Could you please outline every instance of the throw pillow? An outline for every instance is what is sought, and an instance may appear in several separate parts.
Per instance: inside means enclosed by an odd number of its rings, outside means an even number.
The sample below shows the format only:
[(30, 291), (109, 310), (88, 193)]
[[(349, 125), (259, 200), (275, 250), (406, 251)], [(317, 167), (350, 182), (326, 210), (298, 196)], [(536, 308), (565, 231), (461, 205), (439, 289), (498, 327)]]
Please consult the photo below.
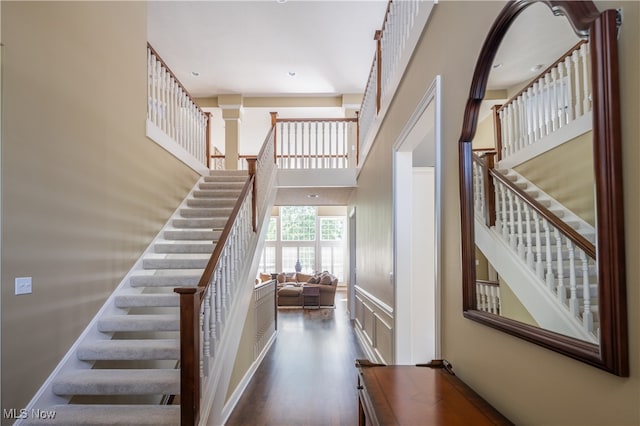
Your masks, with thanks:
[(319, 284), (330, 285), (332, 284), (333, 280), (332, 276), (330, 274), (324, 273), (323, 273), (319, 281)]

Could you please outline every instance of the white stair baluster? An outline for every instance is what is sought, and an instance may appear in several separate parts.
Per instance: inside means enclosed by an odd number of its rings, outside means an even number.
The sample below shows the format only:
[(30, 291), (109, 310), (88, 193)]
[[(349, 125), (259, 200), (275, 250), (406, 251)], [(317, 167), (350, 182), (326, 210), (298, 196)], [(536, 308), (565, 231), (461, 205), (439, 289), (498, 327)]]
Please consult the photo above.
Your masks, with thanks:
[(594, 333), (594, 321), (593, 314), (591, 310), (591, 296), (588, 267), (589, 267), (587, 257), (584, 251), (579, 249), (578, 253), (580, 258), (582, 267), (583, 297), (583, 311), (582, 316), (584, 329), (590, 333)]
[(576, 318), (579, 314), (579, 302), (577, 296), (576, 267), (574, 246), (572, 241), (567, 238), (567, 244), (569, 259), (569, 284), (570, 292), (569, 307), (570, 311)]
[(561, 128), (566, 124), (567, 116), (567, 99), (566, 80), (565, 65), (564, 61), (560, 61), (557, 66), (558, 76), (557, 84), (558, 96), (558, 127)]
[(534, 271), (534, 259), (532, 243), (531, 220), (531, 208), (526, 204), (524, 205), (525, 215), (526, 239), (526, 261), (528, 266)]
[(574, 121), (576, 117), (575, 104), (574, 77), (572, 62), (571, 56), (567, 56), (564, 62), (565, 63), (567, 78), (567, 108), (568, 106), (567, 115), (567, 123)]
[(589, 44), (585, 43), (580, 46), (580, 56), (582, 65), (583, 87), (583, 113), (585, 114), (592, 110), (591, 93), (590, 63), (590, 58), (588, 45)]
[(558, 229), (554, 228), (554, 234), (556, 245), (556, 257), (555, 261), (556, 265), (556, 278), (557, 282), (556, 287), (556, 294), (561, 303), (565, 304), (566, 300), (566, 291), (564, 281), (564, 274), (563, 245), (561, 235)]
[(572, 57), (574, 75), (575, 103), (575, 113), (576, 119), (583, 115), (582, 106), (583, 108), (582, 95), (581, 80), (580, 76), (581, 68), (579, 62), (579, 53), (577, 50), (572, 52), (571, 59)]
[(545, 130), (544, 132), (545, 136), (550, 134), (553, 130), (552, 123), (553, 118), (552, 117), (553, 111), (552, 107), (551, 92), (551, 78), (550, 73), (546, 73), (540, 80), (543, 87), (543, 106), (544, 110)]
[(546, 259), (546, 263), (547, 267), (546, 271), (545, 280), (547, 284), (547, 287), (551, 292), (555, 292), (553, 265), (552, 253), (551, 240), (551, 230), (548, 221), (545, 219), (543, 219), (543, 226), (545, 233)]
[(517, 250), (516, 222), (514, 204), (514, 197), (513, 193), (509, 191), (507, 195), (509, 199), (509, 209), (510, 221), (509, 219), (510, 224), (509, 229), (509, 242), (513, 250)]
[(529, 87), (526, 92), (526, 100), (525, 107), (526, 105), (527, 122), (527, 126), (528, 144), (533, 144), (536, 140), (535, 131), (536, 121), (536, 117), (534, 113), (534, 109), (533, 88)]
[(518, 255), (521, 259), (525, 260), (525, 246), (524, 242), (525, 234), (524, 236), (523, 217), (523, 200), (516, 196), (515, 197), (517, 212), (517, 251)]
[(551, 96), (550, 110), (552, 117), (552, 131), (556, 131), (560, 127), (559, 122), (559, 91), (558, 84), (559, 86), (558, 73), (558, 67), (556, 66), (550, 70), (551, 77), (550, 98)]
[(540, 280), (544, 281), (544, 268), (542, 256), (542, 251), (543, 249), (542, 245), (542, 241), (540, 225), (540, 219), (537, 212), (533, 211), (533, 216), (535, 223), (535, 231), (536, 253), (536, 267), (535, 265), (536, 274)]
[(502, 235), (505, 241), (509, 241), (509, 219), (508, 212), (509, 214), (508, 206), (508, 202), (507, 197), (508, 199), (507, 191), (506, 187), (501, 183), (497, 185), (500, 187), (501, 199), (501, 204), (500, 211), (502, 215)]

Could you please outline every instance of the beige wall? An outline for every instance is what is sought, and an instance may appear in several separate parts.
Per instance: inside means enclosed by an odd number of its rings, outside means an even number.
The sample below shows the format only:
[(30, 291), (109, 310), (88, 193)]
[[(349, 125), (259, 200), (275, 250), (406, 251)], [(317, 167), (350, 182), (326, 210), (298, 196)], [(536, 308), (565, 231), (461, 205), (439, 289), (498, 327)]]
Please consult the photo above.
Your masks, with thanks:
[(443, 202), (442, 233), (442, 354), (453, 364), (458, 375), (516, 424), (557, 425), (640, 425), (640, 347), (640, 311), (636, 308), (640, 300), (640, 271), (639, 267), (640, 249), (636, 236), (640, 234), (640, 213), (638, 205), (640, 177), (637, 163), (640, 158), (638, 117), (640, 113), (638, 105), (639, 33), (639, 4), (635, 2), (598, 2), (601, 8), (624, 7), (624, 25), (619, 42), (620, 51), (625, 210), (627, 241), (627, 271), (631, 377), (621, 378), (466, 319), (462, 315), (459, 194), (458, 183), (458, 140), (476, 58), (486, 35), (503, 2), (441, 1), (435, 8), (398, 93), (383, 124), (380, 134), (360, 175), (354, 201), (357, 207), (358, 235), (358, 284), (387, 303), (392, 303), (392, 291), (387, 277), (392, 265), (391, 210), (391, 146), (425, 91), (437, 74), (442, 74)]
[[(34, 394), (195, 182), (198, 177), (145, 136), (146, 98), (146, 6), (144, 2), (10, 2), (2, 1), (3, 75), (2, 186), (2, 408), (22, 408)], [(14, 277), (33, 276), (33, 295), (14, 296)]]
[(595, 187), (592, 148), (593, 133), (590, 131), (516, 167), (515, 170), (574, 213), (591, 225), (595, 227)]

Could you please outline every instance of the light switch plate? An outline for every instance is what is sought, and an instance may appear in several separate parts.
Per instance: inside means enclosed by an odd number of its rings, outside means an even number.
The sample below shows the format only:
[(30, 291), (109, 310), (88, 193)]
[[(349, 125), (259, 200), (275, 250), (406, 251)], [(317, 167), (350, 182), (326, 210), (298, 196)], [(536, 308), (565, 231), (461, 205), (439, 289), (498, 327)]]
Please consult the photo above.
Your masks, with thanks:
[(15, 279), (15, 295), (29, 294), (33, 293), (32, 292), (32, 277), (20, 277)]

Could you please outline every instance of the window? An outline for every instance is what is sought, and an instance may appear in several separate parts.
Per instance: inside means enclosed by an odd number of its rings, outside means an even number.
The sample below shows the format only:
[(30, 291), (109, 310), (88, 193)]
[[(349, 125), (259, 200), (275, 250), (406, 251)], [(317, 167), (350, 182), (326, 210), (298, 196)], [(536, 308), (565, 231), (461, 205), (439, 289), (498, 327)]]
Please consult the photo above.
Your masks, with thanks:
[(280, 211), (281, 219), (281, 241), (316, 241), (316, 208), (308, 206), (289, 206), (287, 207), (281, 207)]
[(319, 212), (325, 212), (322, 207), (306, 206), (281, 206), (279, 210), (279, 215), (271, 217), (268, 226), (264, 249), (260, 261), (260, 272), (273, 273), (281, 272), (290, 273), (295, 271), (296, 263), (300, 263), (302, 274), (312, 274), (326, 270), (336, 276), (341, 283), (345, 281), (346, 258), (347, 250), (346, 246), (347, 236), (346, 216), (334, 215), (338, 212), (334, 209), (326, 212), (333, 215), (319, 215)]
[(265, 241), (276, 241), (277, 239), (277, 218), (275, 217), (271, 217), (269, 221), (267, 233), (265, 239)]
[(273, 246), (264, 247), (262, 255), (260, 260), (259, 271), (263, 273), (273, 273), (277, 270), (276, 267), (276, 248)]
[(333, 275), (337, 277), (339, 282), (344, 282), (344, 269), (345, 264), (344, 259), (344, 248), (339, 246), (324, 246), (321, 250), (321, 260), (322, 270), (330, 271)]
[(286, 247), (282, 247), (282, 268), (284, 272), (291, 272), (295, 270), (295, 264), (299, 261), (302, 268), (301, 272), (307, 274), (312, 274), (316, 271), (315, 262), (315, 247), (284, 246)]
[(344, 227), (345, 222), (344, 218), (338, 217), (321, 217), (320, 220), (320, 229), (321, 241), (343, 241), (344, 237)]

